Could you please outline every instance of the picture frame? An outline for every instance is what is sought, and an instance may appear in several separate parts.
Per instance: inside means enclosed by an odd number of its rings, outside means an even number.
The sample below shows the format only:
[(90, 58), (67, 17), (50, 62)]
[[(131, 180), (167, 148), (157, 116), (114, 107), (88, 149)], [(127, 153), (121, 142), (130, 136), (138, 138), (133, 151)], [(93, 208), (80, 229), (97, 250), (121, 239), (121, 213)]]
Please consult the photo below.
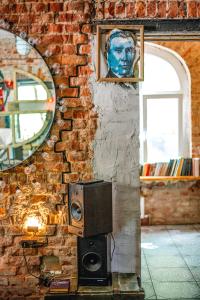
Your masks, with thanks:
[(96, 63), (96, 76), (98, 82), (117, 82), (115, 83), (135, 82), (144, 81), (144, 25), (97, 25), (97, 40)]

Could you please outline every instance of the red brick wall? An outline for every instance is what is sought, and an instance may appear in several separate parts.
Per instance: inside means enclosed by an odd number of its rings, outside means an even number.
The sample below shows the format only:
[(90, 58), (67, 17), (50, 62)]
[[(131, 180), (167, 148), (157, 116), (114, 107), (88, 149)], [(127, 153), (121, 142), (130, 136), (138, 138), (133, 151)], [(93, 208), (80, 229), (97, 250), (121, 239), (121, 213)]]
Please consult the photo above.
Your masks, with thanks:
[(99, 0), (101, 1), (96, 1), (96, 19), (111, 19), (115, 18), (120, 19), (127, 18), (125, 19), (136, 18), (198, 18), (200, 15), (200, 4), (198, 0), (195, 1), (191, 0), (119, 0), (103, 1)]
[[(39, 277), (42, 258), (50, 256), (59, 257), (59, 265), (52, 266), (52, 270), (61, 269), (63, 273), (72, 279), (71, 288), (76, 289), (77, 272), (76, 247), (76, 237), (67, 233), (67, 182), (90, 179), (92, 175), (92, 169), (91, 165), (92, 153), (91, 142), (96, 130), (96, 116), (92, 110), (93, 106), (88, 83), (88, 79), (91, 73), (90, 44), (89, 45), (91, 28), (89, 24), (92, 10), (91, 0), (85, 1), (24, 1), (17, 1), (1, 1), (0, 8), (0, 16), (11, 23), (10, 31), (14, 33), (26, 32), (28, 37), (33, 37), (39, 39), (39, 43), (36, 47), (42, 55), (47, 50), (53, 52), (51, 56), (45, 59), (50, 68), (55, 63), (61, 64), (61, 72), (53, 77), (55, 82), (57, 98), (61, 96), (67, 109), (63, 114), (57, 109), (51, 132), (51, 135), (57, 135), (58, 141), (53, 148), (49, 148), (46, 142), (27, 162), (15, 168), (1, 173), (0, 176), (6, 184), (5, 188), (0, 191), (4, 198), (0, 200), (2, 207), (0, 218), (0, 299), (42, 299), (46, 288), (38, 288), (38, 279), (29, 274), (24, 260), (20, 241), (29, 237), (23, 229), (24, 214), (28, 214), (34, 206), (40, 211), (48, 212), (46, 220), (47, 224), (44, 234), (47, 235), (48, 243), (47, 247), (36, 249), (25, 249), (29, 271)], [(36, 170), (29, 175), (25, 175), (25, 167), (30, 164), (35, 164)], [(40, 190), (35, 190), (33, 186), (34, 181), (40, 183)], [(16, 192), (18, 186), (22, 192), (21, 199)], [(48, 155), (44, 160), (42, 152), (46, 152)], [(64, 121), (64, 125), (60, 126), (59, 120)]]
[[(23, 204), (16, 196), (17, 185), (21, 188), (27, 204), (24, 208), (28, 213), (30, 204), (40, 204), (50, 211), (46, 230), (48, 241), (48, 246), (40, 249), (29, 249), (25, 250), (29, 267), (32, 273), (39, 275), (41, 257), (53, 255), (59, 257), (61, 267), (63, 272), (73, 279), (73, 286), (75, 286), (77, 277), (76, 262), (76, 238), (67, 233), (66, 219), (67, 213), (67, 199), (66, 195), (68, 182), (77, 180), (88, 179), (92, 177), (92, 150), (91, 143), (94, 136), (97, 124), (97, 117), (93, 110), (93, 105), (88, 82), (91, 72), (90, 40), (91, 36), (91, 28), (89, 24), (92, 17), (93, 9), (92, 0), (55, 1), (35, 0), (28, 0), (23, 2), (19, 0), (2, 0), (0, 6), (0, 17), (12, 22), (11, 31), (17, 34), (23, 31), (27, 33), (29, 37), (33, 36), (41, 40), (37, 48), (42, 54), (48, 49), (53, 53), (46, 61), (50, 67), (55, 63), (61, 64), (61, 73), (54, 76), (57, 96), (62, 97), (68, 109), (64, 114), (57, 110), (51, 133), (57, 136), (59, 140), (56, 144), (54, 149), (50, 149), (45, 143), (25, 164), (0, 174), (6, 185), (2, 192), (4, 199), (4, 206), (8, 212), (7, 217), (0, 219), (0, 299), (36, 300), (43, 299), (44, 289), (38, 288), (38, 280), (29, 275), (23, 258), (22, 250), (19, 244), (20, 240), (26, 238), (20, 225), (19, 218), (12, 217), (12, 211)], [(200, 16), (200, 6), (199, 1), (125, 1), (96, 1), (96, 19), (129, 18), (195, 18)], [(24, 173), (26, 164), (31, 163), (36, 166), (36, 171), (29, 176)], [(35, 180), (41, 184), (41, 188), (37, 193), (32, 190), (31, 185)], [(46, 161), (42, 156), (42, 151), (49, 153)], [(58, 120), (64, 120), (63, 128), (58, 125)]]

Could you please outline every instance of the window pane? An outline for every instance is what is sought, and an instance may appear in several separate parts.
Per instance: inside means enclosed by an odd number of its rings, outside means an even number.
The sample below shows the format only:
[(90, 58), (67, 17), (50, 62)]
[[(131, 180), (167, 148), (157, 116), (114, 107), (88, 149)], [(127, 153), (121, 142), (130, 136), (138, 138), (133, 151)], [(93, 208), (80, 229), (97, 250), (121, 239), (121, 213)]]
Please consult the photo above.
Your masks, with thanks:
[(162, 161), (167, 161), (171, 158), (179, 156), (178, 149), (178, 104), (179, 98), (168, 98), (166, 99), (147, 99), (147, 162)]
[(154, 93), (152, 92), (171, 91), (179, 91), (180, 89), (180, 83), (179, 79), (175, 70), (171, 64), (165, 60), (157, 56), (150, 54), (145, 54), (144, 59), (144, 82), (142, 83), (142, 87), (143, 93), (145, 92), (149, 92)]
[(42, 128), (44, 126), (47, 114), (45, 113), (34, 113), (30, 114), (23, 114), (15, 115), (15, 124), (19, 124), (15, 128), (16, 142), (18, 143), (23, 142), (28, 139), (31, 138), (39, 132)]

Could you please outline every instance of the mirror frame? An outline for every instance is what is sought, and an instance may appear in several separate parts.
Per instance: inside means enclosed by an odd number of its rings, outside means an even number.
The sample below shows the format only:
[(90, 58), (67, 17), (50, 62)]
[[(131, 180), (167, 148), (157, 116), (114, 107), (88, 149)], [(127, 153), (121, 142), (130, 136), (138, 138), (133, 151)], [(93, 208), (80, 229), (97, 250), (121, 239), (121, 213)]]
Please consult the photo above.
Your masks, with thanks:
[[(45, 142), (52, 128), (53, 123), (55, 118), (56, 108), (56, 101), (57, 97), (56, 92), (56, 87), (52, 72), (50, 68), (45, 60), (43, 56), (38, 50), (38, 49), (28, 42), (28, 41), (17, 34), (9, 30), (0, 27), (0, 30), (7, 32), (7, 33), (12, 35), (16, 38), (17, 37), (19, 37), (30, 46), (31, 49), (36, 52), (38, 56), (46, 67), (48, 71), (49, 75), (51, 79), (53, 95), (50, 95), (50, 92), (43, 81), (39, 78), (33, 74), (30, 73), (19, 69), (15, 67), (14, 66), (13, 71), (16, 75), (16, 73), (26, 74), (31, 78), (40, 83), (45, 89), (47, 93), (47, 99), (51, 96), (54, 100), (54, 108), (52, 111), (52, 117), (48, 124), (45, 127), (49, 127), (42, 141), (34, 150), (31, 154), (21, 161), (15, 164), (4, 169), (0, 169), (0, 172), (4, 172), (11, 169), (16, 167), (24, 163), (32, 157)], [(30, 142), (33, 138), (34, 137), (27, 139), (24, 143), (22, 142), (18, 144), (19, 146)], [(44, 126), (42, 128), (37, 134), (38, 137), (43, 129), (44, 131)], [(6, 69), (6, 66), (2, 67)]]

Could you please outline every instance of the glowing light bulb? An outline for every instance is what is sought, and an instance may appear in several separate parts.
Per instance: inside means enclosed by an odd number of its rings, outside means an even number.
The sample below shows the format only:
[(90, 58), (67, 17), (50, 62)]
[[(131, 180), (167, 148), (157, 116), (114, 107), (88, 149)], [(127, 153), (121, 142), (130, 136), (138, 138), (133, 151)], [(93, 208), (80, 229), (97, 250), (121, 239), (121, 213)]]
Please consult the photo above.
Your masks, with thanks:
[(31, 232), (35, 232), (41, 229), (42, 227), (42, 225), (38, 217), (36, 216), (29, 216), (25, 221), (24, 226), (27, 230), (27, 231)]

